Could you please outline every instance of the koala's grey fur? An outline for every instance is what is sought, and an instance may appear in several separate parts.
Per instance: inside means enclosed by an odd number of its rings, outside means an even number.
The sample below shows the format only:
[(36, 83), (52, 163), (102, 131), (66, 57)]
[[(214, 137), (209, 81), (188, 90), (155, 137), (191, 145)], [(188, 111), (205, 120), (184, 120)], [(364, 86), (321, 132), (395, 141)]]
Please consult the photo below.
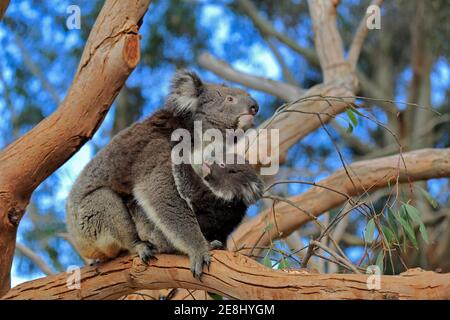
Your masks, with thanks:
[[(191, 207), (178, 191), (171, 162), (171, 134), (175, 129), (182, 128), (189, 130), (193, 135), (193, 122), (197, 120), (202, 121), (203, 129), (215, 128), (220, 130), (242, 128), (241, 115), (255, 115), (259, 106), (244, 90), (204, 83), (193, 73), (182, 71), (176, 74), (172, 82), (171, 91), (163, 109), (141, 122), (136, 123), (116, 135), (107, 146), (100, 151), (84, 169), (74, 184), (67, 201), (66, 212), (68, 229), (80, 254), (86, 258), (104, 260), (116, 257), (122, 250), (137, 254), (145, 261), (149, 260), (155, 252), (179, 252), (190, 256), (191, 269), (195, 276), (201, 277), (203, 265), (210, 262), (210, 243), (205, 239), (196, 216)], [(213, 246), (218, 245), (213, 240)]]
[(239, 164), (236, 162), (233, 164), (220, 164), (214, 163), (208, 167), (207, 171), (201, 179), (189, 164), (183, 164), (174, 166), (174, 175), (177, 187), (180, 194), (186, 201), (195, 213), (201, 229), (207, 240), (211, 241), (216, 240), (224, 244), (229, 235), (242, 220), (248, 207), (260, 199), (263, 192), (263, 183), (251, 165), (247, 164)]

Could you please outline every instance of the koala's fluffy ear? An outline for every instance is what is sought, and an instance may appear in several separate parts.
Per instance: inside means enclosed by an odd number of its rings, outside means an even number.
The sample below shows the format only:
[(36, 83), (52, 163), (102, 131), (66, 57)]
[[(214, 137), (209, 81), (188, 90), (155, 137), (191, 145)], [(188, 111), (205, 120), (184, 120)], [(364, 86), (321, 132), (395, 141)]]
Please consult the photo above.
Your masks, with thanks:
[(172, 80), (170, 92), (169, 97), (169, 101), (171, 102), (172, 106), (177, 114), (181, 114), (189, 112), (195, 112), (198, 104), (198, 98), (201, 93), (203, 89), (203, 83), (196, 73), (185, 70), (179, 70), (175, 75)]

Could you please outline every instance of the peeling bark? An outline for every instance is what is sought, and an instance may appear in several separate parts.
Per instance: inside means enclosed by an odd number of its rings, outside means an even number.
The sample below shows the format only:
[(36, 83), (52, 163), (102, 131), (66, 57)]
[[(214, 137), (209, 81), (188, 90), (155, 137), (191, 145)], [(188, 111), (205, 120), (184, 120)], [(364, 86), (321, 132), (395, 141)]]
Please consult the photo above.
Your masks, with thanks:
[(158, 260), (151, 262), (150, 266), (144, 265), (140, 259), (130, 256), (117, 259), (96, 267), (86, 267), (81, 269), (81, 289), (69, 289), (66, 283), (68, 275), (64, 273), (24, 283), (13, 288), (3, 299), (116, 299), (122, 296), (143, 289), (160, 289), (176, 287), (190, 289), (202, 289), (235, 299), (300, 299), (304, 300), (323, 299), (450, 299), (450, 274), (440, 274), (413, 269), (403, 274), (395, 276), (381, 276), (379, 289), (368, 289), (367, 282), (369, 275), (343, 274), (320, 274), (294, 270), (288, 271), (272, 270), (242, 255), (226, 251), (216, 251), (213, 254), (212, 262), (209, 270), (205, 270), (202, 281), (195, 279), (190, 272), (188, 258), (183, 256), (167, 255), (158, 255)]

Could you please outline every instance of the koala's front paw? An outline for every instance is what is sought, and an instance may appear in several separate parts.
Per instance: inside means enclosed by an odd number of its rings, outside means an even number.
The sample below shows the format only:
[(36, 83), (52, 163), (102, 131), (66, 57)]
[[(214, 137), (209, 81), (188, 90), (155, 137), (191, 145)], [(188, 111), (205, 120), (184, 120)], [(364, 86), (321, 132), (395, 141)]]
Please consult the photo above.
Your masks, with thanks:
[(144, 263), (148, 265), (151, 259), (153, 259), (157, 260), (158, 259), (154, 256), (156, 252), (154, 247), (151, 243), (147, 242), (142, 242), (137, 245), (136, 246), (136, 250), (139, 256)]
[(218, 240), (214, 240), (209, 243), (209, 248), (210, 250), (219, 249), (224, 249), (224, 246), (222, 242)]
[(207, 251), (202, 251), (204, 252), (196, 253), (194, 254), (189, 256), (190, 260), (190, 269), (194, 277), (200, 280), (203, 273), (203, 266), (206, 265), (209, 269), (209, 265), (211, 260), (211, 254)]
[(88, 265), (91, 266), (95, 266), (95, 267), (99, 266), (101, 262), (100, 261), (99, 259), (88, 259)]

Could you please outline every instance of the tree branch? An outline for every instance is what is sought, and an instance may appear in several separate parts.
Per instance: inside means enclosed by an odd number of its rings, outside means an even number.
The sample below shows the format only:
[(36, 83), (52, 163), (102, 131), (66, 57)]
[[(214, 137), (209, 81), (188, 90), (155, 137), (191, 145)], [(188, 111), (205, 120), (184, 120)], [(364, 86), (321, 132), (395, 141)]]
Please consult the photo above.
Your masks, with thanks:
[(39, 257), (36, 253), (29, 248), (24, 245), (20, 243), (16, 243), (16, 249), (23, 255), (31, 260), (41, 271), (47, 275), (52, 275), (56, 274), (52, 270), (43, 259)]
[(0, 21), (3, 18), (9, 5), (10, 1), (11, 0), (1, 0), (0, 3)]
[(89, 36), (75, 76), (68, 93), (55, 112), (22, 137), (10, 145), (0, 153), (0, 235), (0, 251), (4, 255), (0, 261), (0, 295), (7, 291), (10, 285), (10, 271), (14, 250), (17, 228), (34, 189), (45, 179), (68, 159), (88, 140), (92, 137), (102, 122), (112, 103), (128, 77), (139, 61), (140, 55), (138, 24), (148, 8), (150, 0), (135, 0), (133, 7), (127, 2), (115, 0), (107, 0), (104, 5)]
[(205, 290), (236, 299), (433, 299), (450, 299), (450, 274), (439, 274), (427, 271), (411, 270), (405, 274), (394, 276), (381, 276), (380, 290), (368, 289), (367, 282), (369, 275), (343, 274), (317, 274), (295, 271), (283, 271), (269, 269), (245, 256), (227, 251), (214, 251), (210, 269), (205, 271), (201, 281), (193, 278), (189, 268), (188, 258), (184, 256), (166, 255), (157, 255), (158, 260), (151, 262), (150, 266), (144, 265), (139, 258), (129, 256), (111, 261), (96, 267), (85, 267), (81, 269), (81, 278), (80, 289), (71, 289), (67, 287), (67, 274), (64, 273), (23, 283), (9, 291), (3, 299), (115, 299), (142, 289), (160, 289), (176, 287)]
[(281, 99), (287, 101), (291, 101), (296, 99), (302, 95), (303, 91), (301, 88), (290, 84), (272, 80), (262, 77), (250, 75), (236, 70), (224, 61), (217, 59), (210, 54), (206, 53), (201, 53), (197, 60), (200, 67), (204, 68), (212, 72), (226, 80), (241, 84), (250, 88), (268, 93)]
[[(322, 180), (317, 184), (324, 187), (313, 187), (302, 194), (287, 199), (292, 202), (297, 204), (305, 211), (314, 216), (318, 216), (325, 212), (334, 208), (347, 200), (346, 195), (350, 197), (356, 196), (394, 184), (398, 178), (399, 183), (418, 181), (434, 178), (450, 177), (450, 149), (423, 149), (421, 150), (404, 153), (403, 158), (407, 168), (403, 164), (398, 155), (365, 161), (356, 162), (348, 166), (348, 174), (342, 169)], [(233, 243), (227, 243), (230, 249), (235, 242), (238, 247), (244, 246), (249, 249), (255, 246), (265, 246), (272, 240), (287, 236), (304, 224), (312, 219), (287, 203), (280, 203), (275, 206), (275, 213), (270, 209), (264, 211), (255, 217), (241, 224), (232, 235)], [(267, 230), (266, 226), (276, 222), (277, 227)], [(260, 235), (266, 230), (263, 236)]]
[[(305, 92), (299, 99), (284, 106), (284, 110), (276, 113), (270, 118), (260, 125), (258, 129), (279, 129), (279, 142), (278, 146), (280, 163), (284, 162), (286, 158), (288, 150), (300, 140), (318, 128), (321, 127), (322, 123), (327, 123), (337, 115), (345, 111), (354, 99), (348, 98), (353, 96), (353, 91), (351, 87), (346, 87), (345, 83), (336, 80), (323, 84), (316, 85)], [(265, 150), (271, 150), (268, 145), (272, 139), (266, 135), (271, 133), (266, 131), (257, 136), (258, 141), (250, 141), (250, 146), (249, 153), (253, 152), (258, 155), (258, 161), (261, 163), (273, 163), (272, 158), (277, 156), (274, 154), (266, 154)], [(238, 143), (237, 148), (244, 148), (240, 150), (246, 150), (245, 143), (245, 139), (241, 139)], [(338, 97), (347, 97), (341, 99)]]
[(40, 81), (43, 87), (47, 92), (56, 105), (59, 105), (60, 101), (59, 95), (55, 87), (51, 84), (42, 70), (33, 60), (30, 53), (20, 37), (12, 31), (9, 31), (12, 33), (17, 46), (21, 52), (24, 63), (32, 74)]
[[(342, 39), (337, 28), (336, 17), (336, 8), (337, 2), (328, 0), (324, 1), (320, 1), (308, 0), (309, 9), (311, 17), (313, 23), (315, 47), (317, 52), (325, 83), (335, 79), (341, 79), (349, 75), (353, 77), (352, 81), (356, 82), (357, 80), (352, 73), (350, 66), (344, 58), (344, 52)], [(356, 88), (356, 83), (354, 85)]]

